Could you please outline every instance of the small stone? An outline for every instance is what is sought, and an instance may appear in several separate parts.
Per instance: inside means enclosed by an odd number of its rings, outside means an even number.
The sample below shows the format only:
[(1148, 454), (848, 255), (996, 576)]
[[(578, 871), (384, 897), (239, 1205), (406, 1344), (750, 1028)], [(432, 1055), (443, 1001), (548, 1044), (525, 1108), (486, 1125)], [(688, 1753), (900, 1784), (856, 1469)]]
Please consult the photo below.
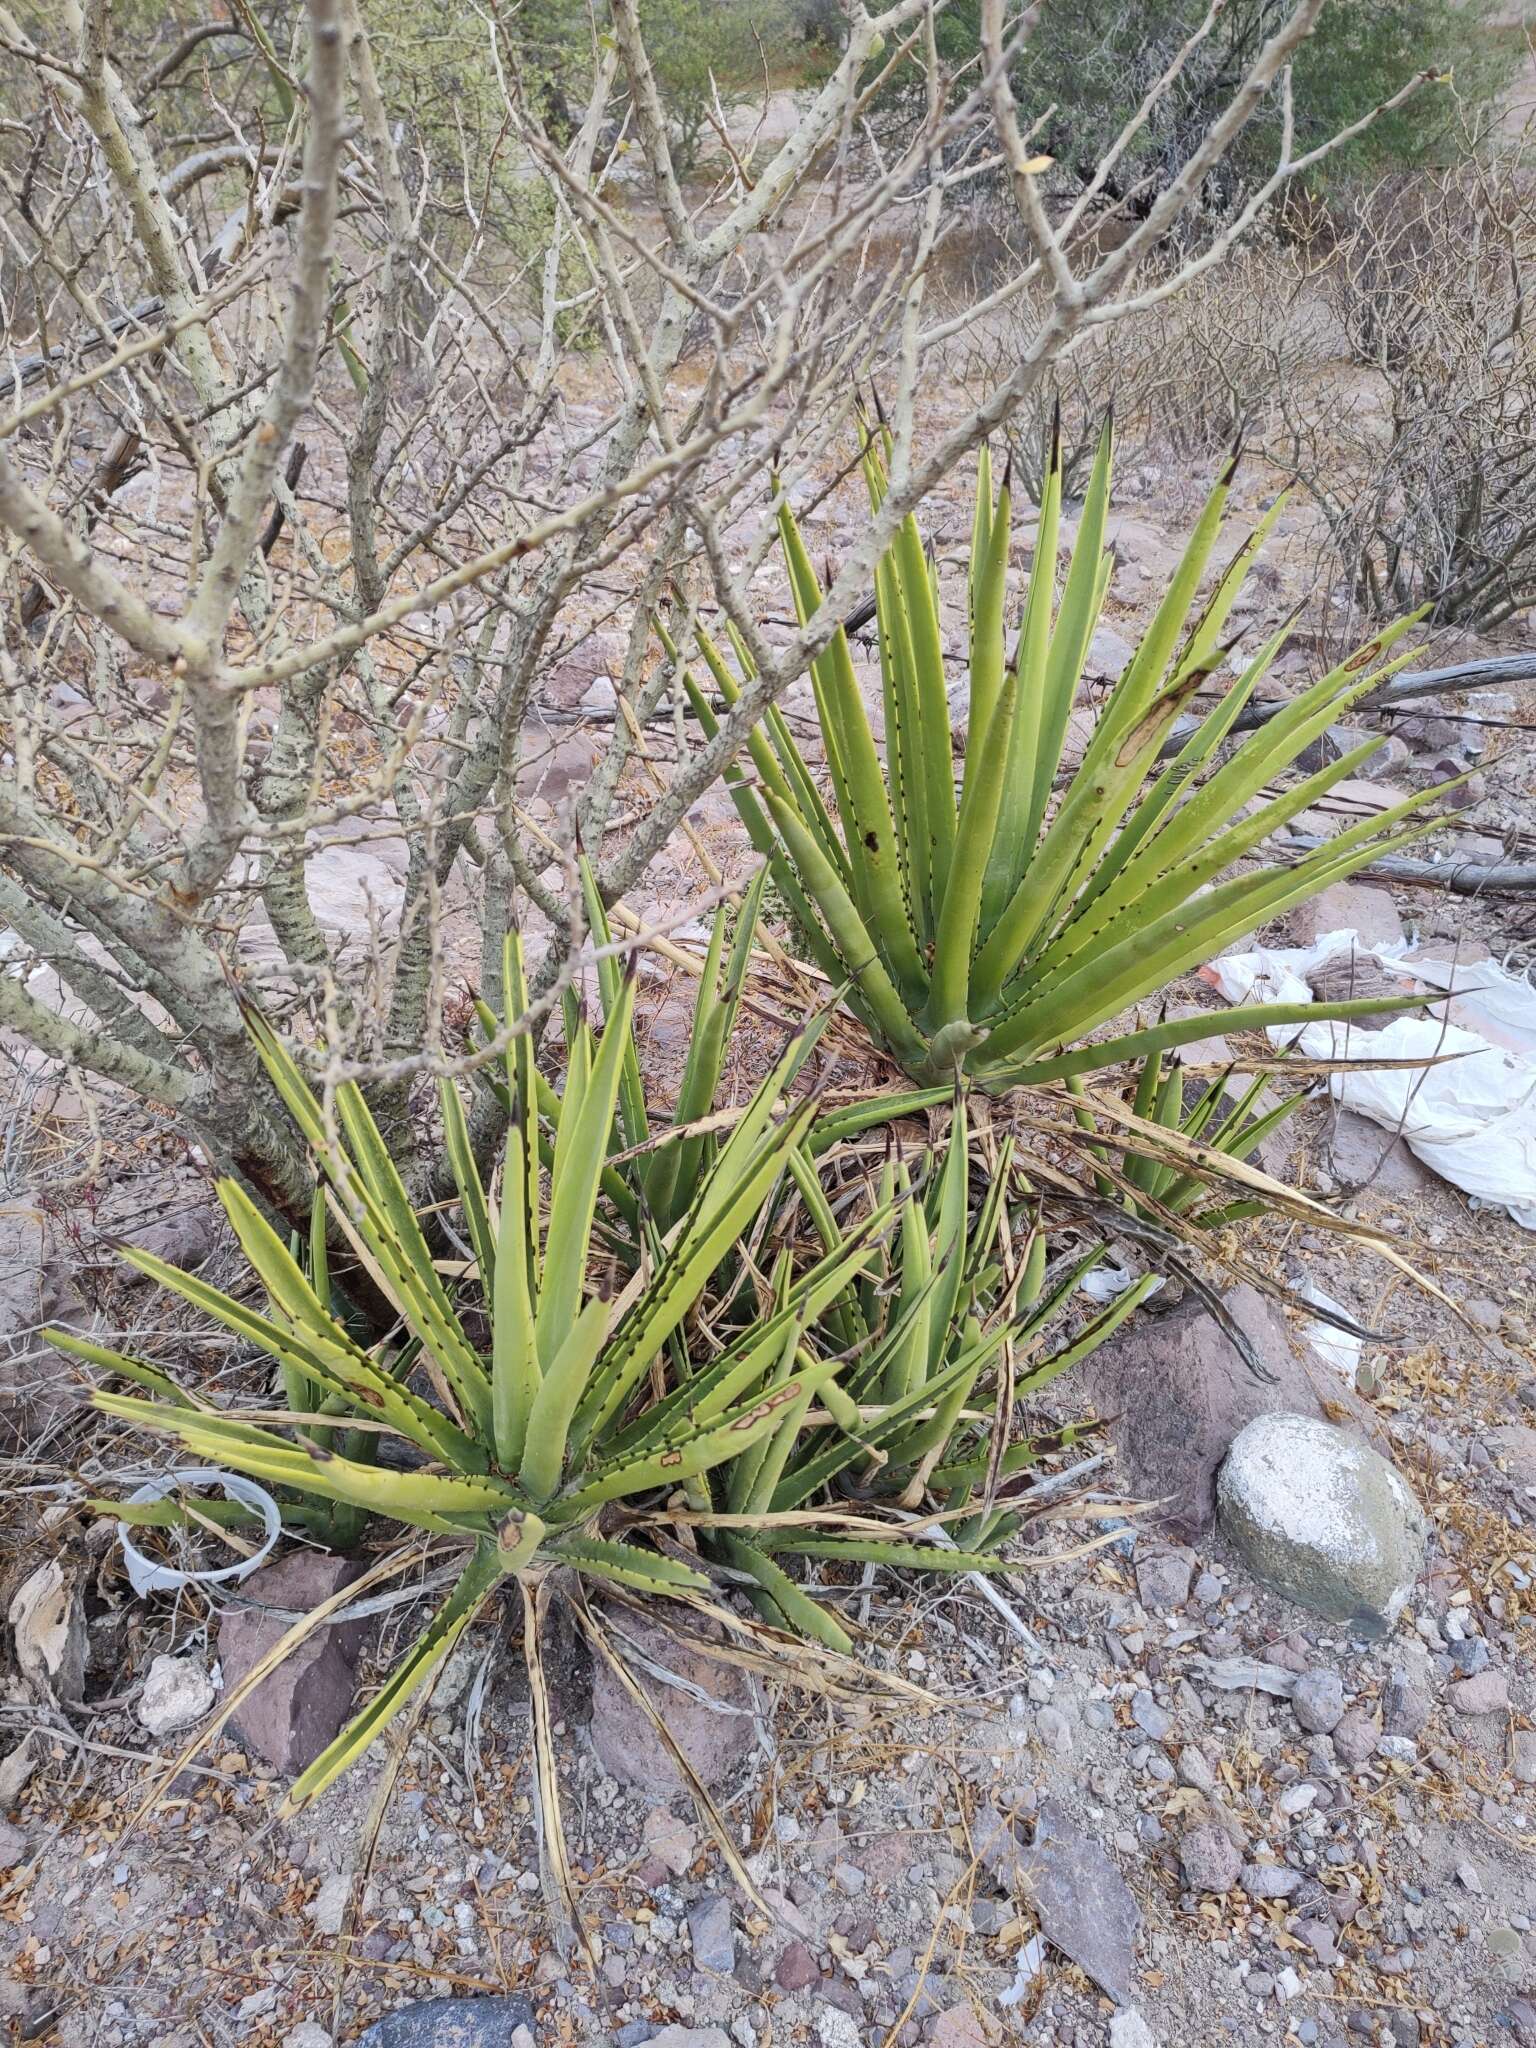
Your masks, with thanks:
[(1118, 2013), (1111, 2019), (1109, 2029), (1109, 2048), (1156, 2048), (1155, 2039), (1142, 2015), (1133, 2007)]
[(1140, 1688), (1134, 1695), (1131, 1702), (1131, 1715), (1137, 1726), (1152, 1740), (1160, 1741), (1166, 1737), (1173, 1725), (1173, 1717), (1155, 1701), (1150, 1691)]
[[(643, 1687), (697, 1776), (710, 1788), (741, 1772), (753, 1750), (755, 1724), (749, 1685), (740, 1670), (689, 1645), (665, 1625), (666, 1603), (656, 1603), (644, 1618), (626, 1615), (625, 1630), (648, 1663), (683, 1679), (708, 1698), (696, 1698), (636, 1665), (633, 1672), (636, 1683)], [(685, 1789), (682, 1777), (650, 1720), (601, 1659), (593, 1672), (590, 1737), (596, 1757), (611, 1776), (662, 1798)]]
[(1145, 1607), (1153, 1612), (1181, 1608), (1189, 1599), (1193, 1561), (1187, 1552), (1170, 1549), (1138, 1551), (1135, 1568), (1138, 1596)]
[(23, 1863), (27, 1854), (27, 1841), (20, 1829), (4, 1821), (0, 1821), (0, 1871), (8, 1871)]
[(857, 2021), (838, 2007), (823, 2004), (817, 2012), (815, 2023), (816, 2033), (823, 2048), (864, 2048), (862, 2033)]
[[(258, 1683), (237, 1708), (234, 1724), (247, 1746), (280, 1770), (297, 1774), (315, 1760), (339, 1732), (353, 1710), (357, 1661), (370, 1624), (353, 1622), (321, 1626)], [(242, 1583), (241, 1593), (261, 1605), (227, 1609), (219, 1624), (218, 1647), (226, 1688), (236, 1687), (292, 1626), (291, 1621), (262, 1613), (260, 1607), (307, 1613), (350, 1583), (364, 1569), (360, 1562), (315, 1551), (296, 1551), (263, 1567)]]
[(283, 2048), (333, 2048), (333, 2037), (327, 2029), (312, 2021), (303, 2021), (283, 2036)]
[(1536, 1487), (1536, 1427), (1516, 1423), (1498, 1426), (1487, 1433), (1486, 1443), (1494, 1459), (1509, 1475), (1520, 1489)]
[(1304, 1882), (1302, 1872), (1284, 1866), (1252, 1863), (1241, 1866), (1241, 1887), (1253, 1899), (1283, 1899), (1292, 1896)]
[(1342, 1678), (1336, 1670), (1316, 1667), (1299, 1678), (1292, 1696), (1292, 1707), (1299, 1725), (1309, 1733), (1328, 1734), (1339, 1724), (1345, 1713), (1345, 1699)]
[(1084, 657), (1084, 673), (1095, 680), (1113, 682), (1118, 680), (1135, 655), (1135, 650), (1125, 637), (1107, 625), (1099, 625), (1091, 634), (1088, 649)]
[(1528, 1730), (1517, 1730), (1511, 1736), (1511, 1770), (1516, 1782), (1526, 1785), (1536, 1785), (1536, 1732)]
[(1224, 1590), (1224, 1582), (1211, 1572), (1207, 1571), (1201, 1573), (1194, 1583), (1193, 1592), (1195, 1599), (1204, 1606), (1213, 1605), (1222, 1598)]
[(1378, 1740), (1377, 1754), (1387, 1760), (1408, 1763), (1414, 1762), (1418, 1755), (1418, 1744), (1412, 1739), (1404, 1736), (1383, 1734)]
[(1043, 1799), (1038, 1809), (1034, 1841), (1019, 1858), (1019, 1893), (1034, 1914), (1047, 1940), (1071, 1959), (1119, 2005), (1127, 2004), (1134, 1967), (1135, 1943), (1141, 1920), (1138, 1904), (1116, 1865), (1055, 1799)]
[(1275, 1978), (1267, 1972), (1253, 1971), (1245, 1981), (1245, 1988), (1251, 1996), (1262, 1999), (1270, 1998), (1275, 1988)]
[[(527, 1998), (517, 1994), (476, 1997), (445, 1997), (409, 2004), (385, 2015), (356, 2038), (355, 2048), (514, 2048), (514, 2038), (519, 2029), (535, 2030), (534, 2012)], [(720, 2048), (730, 2048), (725, 2036), (719, 2036)], [(715, 2048), (715, 2043), (700, 2043), (697, 2048)]]
[(1427, 1724), (1431, 1710), (1430, 1700), (1403, 1671), (1396, 1671), (1389, 1678), (1382, 1694), (1383, 1728), (1387, 1735), (1416, 1737)]
[(774, 1969), (774, 1977), (781, 1990), (792, 1993), (808, 1989), (818, 1981), (821, 1973), (812, 1953), (803, 1941), (793, 1940), (785, 1947)]
[(1452, 1707), (1460, 1716), (1475, 1717), (1507, 1711), (1509, 1706), (1508, 1683), (1503, 1670), (1488, 1668), (1471, 1677), (1452, 1683), (1447, 1689), (1447, 1696)]
[(1400, 915), (1388, 891), (1359, 882), (1333, 883), (1291, 912), (1288, 921), (1297, 944), (1308, 945), (1333, 932), (1351, 931), (1357, 934), (1363, 946), (1402, 940), (1404, 933)]
[(688, 1923), (695, 1962), (699, 1968), (721, 1975), (729, 1975), (735, 1966), (735, 1942), (729, 1901), (720, 1895), (707, 1895), (688, 1909)]
[(1357, 1769), (1375, 1753), (1380, 1733), (1373, 1718), (1363, 1708), (1355, 1707), (1346, 1712), (1332, 1731), (1332, 1744), (1335, 1757), (1347, 1769)]
[(334, 1937), (341, 1933), (351, 1899), (352, 1879), (347, 1872), (327, 1874), (315, 1896), (305, 1908), (306, 1915), (321, 1934)]
[(649, 1853), (659, 1859), (673, 1876), (680, 1877), (687, 1872), (697, 1853), (697, 1837), (694, 1830), (665, 1807), (654, 1808), (647, 1817), (643, 1831), (643, 1840)]
[(997, 2034), (968, 2001), (952, 2006), (936, 2015), (928, 2024), (927, 2038), (933, 2048), (991, 2048)]
[(1179, 1846), (1180, 1863), (1186, 1883), (1193, 1890), (1210, 1893), (1225, 1894), (1237, 1883), (1243, 1869), (1241, 1851), (1220, 1828), (1209, 1824), (1192, 1829), (1185, 1835)]
[(158, 1654), (152, 1661), (135, 1711), (139, 1723), (156, 1738), (189, 1726), (203, 1717), (214, 1703), (215, 1691), (211, 1678), (195, 1658)]
[[(730, 2038), (723, 2029), (717, 2026), (691, 2027), (675, 2023), (651, 2032), (651, 2022), (642, 2022), (643, 2031), (633, 2048), (639, 2048), (639, 2043), (643, 2043), (645, 2048), (734, 2048)], [(423, 2048), (431, 2048), (431, 2044), (423, 2044)]]
[(1321, 1920), (1303, 1919), (1296, 1922), (1293, 1930), (1297, 1938), (1303, 1941), (1313, 1953), (1319, 1963), (1325, 1967), (1331, 1967), (1337, 1957), (1336, 1935), (1332, 1926)]
[(1248, 1424), (1233, 1442), (1217, 1478), (1218, 1515), (1227, 1534), (1255, 1573), (1274, 1590), (1367, 1635), (1385, 1635), (1399, 1616), (1422, 1566), (1428, 1530), (1423, 1512), (1397, 1471), (1361, 1440), (1307, 1414), (1264, 1414)]
[(1070, 1725), (1062, 1711), (1054, 1706), (1045, 1706), (1040, 1708), (1036, 1718), (1036, 1729), (1042, 1744), (1056, 1754), (1063, 1755), (1069, 1753), (1074, 1745)]
[(1276, 1802), (1281, 1813), (1288, 1817), (1294, 1817), (1308, 1810), (1317, 1800), (1319, 1787), (1302, 1781), (1284, 1788)]
[(1180, 1750), (1177, 1760), (1177, 1775), (1182, 1784), (1207, 1793), (1214, 1791), (1216, 1784), (1215, 1774), (1208, 1760), (1199, 1748), (1191, 1744)]

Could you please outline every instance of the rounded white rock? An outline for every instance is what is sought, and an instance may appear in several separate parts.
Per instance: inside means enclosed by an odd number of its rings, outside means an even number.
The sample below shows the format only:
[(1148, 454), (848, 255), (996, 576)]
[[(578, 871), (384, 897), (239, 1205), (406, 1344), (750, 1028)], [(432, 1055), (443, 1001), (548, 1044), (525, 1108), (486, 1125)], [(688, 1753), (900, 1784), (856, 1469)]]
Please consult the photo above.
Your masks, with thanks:
[(1373, 1635), (1386, 1634), (1401, 1612), (1423, 1563), (1427, 1531), (1423, 1512), (1397, 1471), (1362, 1440), (1330, 1424), (1298, 1413), (1270, 1413), (1253, 1419), (1233, 1440), (1217, 1477), (1217, 1510), (1224, 1530), (1256, 1575), (1273, 1589), (1319, 1613)]
[(136, 1709), (137, 1720), (151, 1734), (158, 1737), (188, 1727), (202, 1717), (214, 1703), (215, 1688), (211, 1677), (194, 1658), (160, 1654), (152, 1660)]

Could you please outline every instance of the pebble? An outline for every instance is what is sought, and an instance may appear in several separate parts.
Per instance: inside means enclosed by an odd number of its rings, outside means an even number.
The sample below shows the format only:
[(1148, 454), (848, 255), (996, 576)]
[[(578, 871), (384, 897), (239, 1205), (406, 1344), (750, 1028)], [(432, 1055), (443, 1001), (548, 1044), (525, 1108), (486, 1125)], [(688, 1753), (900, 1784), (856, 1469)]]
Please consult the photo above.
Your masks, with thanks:
[(1357, 1768), (1369, 1759), (1378, 1747), (1379, 1732), (1374, 1721), (1364, 1709), (1356, 1706), (1346, 1711), (1332, 1731), (1331, 1739), (1334, 1752), (1339, 1762), (1349, 1769)]
[(1343, 1717), (1345, 1706), (1343, 1681), (1338, 1672), (1328, 1668), (1314, 1668), (1299, 1678), (1292, 1696), (1292, 1708), (1301, 1727), (1309, 1733), (1330, 1734)]
[(1389, 1760), (1410, 1763), (1416, 1760), (1418, 1755), (1418, 1743), (1404, 1736), (1384, 1734), (1378, 1739), (1377, 1754)]
[(824, 2004), (817, 2012), (815, 2024), (817, 2036), (823, 2048), (864, 2048), (862, 2032), (856, 2020), (838, 2007)]
[(1241, 1881), (1243, 1890), (1251, 1897), (1257, 1899), (1288, 1898), (1303, 1884), (1303, 1873), (1284, 1866), (1252, 1863), (1241, 1866)]
[(1143, 2016), (1135, 2008), (1128, 2008), (1116, 2014), (1111, 2020), (1109, 2028), (1109, 2048), (1156, 2048), (1155, 2040)]
[(201, 1719), (214, 1702), (215, 1688), (209, 1675), (195, 1658), (160, 1654), (152, 1660), (135, 1710), (138, 1721), (152, 1735), (159, 1736), (180, 1730)]
[(1192, 1559), (1186, 1554), (1171, 1550), (1156, 1550), (1137, 1555), (1136, 1578), (1138, 1596), (1145, 1607), (1154, 1612), (1182, 1607), (1189, 1598), (1193, 1564)]
[(1473, 1717), (1508, 1711), (1509, 1706), (1508, 1683), (1504, 1671), (1490, 1668), (1451, 1684), (1447, 1690), (1447, 1696), (1454, 1710), (1460, 1715)]
[(1131, 1715), (1137, 1726), (1153, 1741), (1162, 1741), (1173, 1727), (1173, 1717), (1157, 1703), (1149, 1691), (1141, 1689), (1134, 1694), (1131, 1704)]
[(775, 1966), (774, 1977), (781, 1990), (791, 1993), (807, 1989), (818, 1981), (821, 1973), (813, 1955), (805, 1943), (795, 1939), (787, 1945)]
[(1421, 1689), (1403, 1672), (1397, 1670), (1389, 1679), (1382, 1693), (1383, 1725), (1385, 1733), (1392, 1736), (1417, 1736), (1428, 1722), (1431, 1709), (1431, 1702)]
[(1516, 1782), (1525, 1785), (1536, 1785), (1536, 1731), (1518, 1730), (1511, 1737), (1511, 1769)]
[(1288, 1817), (1295, 1817), (1314, 1805), (1318, 1797), (1319, 1788), (1313, 1784), (1302, 1782), (1287, 1787), (1280, 1793), (1277, 1803), (1280, 1812)]
[(1181, 1868), (1189, 1888), (1202, 1892), (1225, 1894), (1236, 1884), (1243, 1869), (1241, 1852), (1220, 1828), (1212, 1824), (1193, 1828), (1182, 1840), (1179, 1850)]
[(1072, 1751), (1073, 1740), (1070, 1724), (1059, 1708), (1048, 1705), (1040, 1708), (1036, 1716), (1036, 1729), (1042, 1743), (1056, 1754), (1063, 1755)]
[(1207, 1793), (1214, 1791), (1216, 1784), (1215, 1774), (1208, 1760), (1199, 1748), (1192, 1744), (1180, 1749), (1177, 1760), (1177, 1775), (1182, 1784)]
[(735, 1966), (735, 1944), (729, 1900), (719, 1895), (706, 1895), (688, 1909), (688, 1924), (695, 1964), (700, 1968), (720, 1975), (729, 1975)]

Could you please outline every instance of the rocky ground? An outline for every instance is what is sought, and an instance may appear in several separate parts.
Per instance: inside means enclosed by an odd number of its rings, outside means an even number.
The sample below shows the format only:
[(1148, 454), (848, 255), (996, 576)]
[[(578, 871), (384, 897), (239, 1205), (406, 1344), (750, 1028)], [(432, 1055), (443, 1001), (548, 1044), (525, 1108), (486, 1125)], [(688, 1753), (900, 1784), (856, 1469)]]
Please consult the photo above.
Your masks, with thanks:
[[(1272, 1161), (1346, 1216), (1377, 1225), (1414, 1274), (1357, 1239), (1275, 1222), (1242, 1240), (1256, 1277), (1317, 1284), (1374, 1332), (1352, 1387), (1287, 1314), (1249, 1287), (1231, 1299), (1272, 1377), (1248, 1374), (1201, 1309), (1170, 1291), (1034, 1424), (1093, 1410), (1112, 1419), (1071, 1516), (1031, 1530), (1009, 1580), (912, 1587), (876, 1573), (847, 1600), (872, 1662), (907, 1690), (842, 1708), (794, 1689), (751, 1701), (712, 1664), (665, 1656), (725, 1712), (672, 1685), (659, 1693), (669, 1721), (707, 1768), (760, 1895), (743, 1895), (632, 1706), (568, 1673), (559, 1738), (566, 1822), (594, 1954), (559, 1953), (541, 1885), (521, 1656), (498, 1620), (466, 1640), (403, 1758), (369, 1762), (295, 1823), (276, 1818), (287, 1775), (387, 1658), (408, 1610), (332, 1636), (125, 1833), (156, 1772), (268, 1637), (246, 1609), (129, 1592), (108, 1532), (78, 1505), (114, 1468), (114, 1444), (88, 1434), (56, 1386), (10, 1377), (5, 1421), (31, 1443), (13, 1476), (4, 1600), (30, 1585), (44, 1667), (10, 1671), (0, 1709), (0, 2009), (17, 2038), (89, 2048), (326, 2047), (393, 2013), (377, 2048), (419, 2048), (403, 2009), (427, 1998), (476, 1999), (463, 2042), (717, 2048), (1159, 2044), (1536, 2042), (1536, 1593), (1536, 1264), (1532, 1234), (1468, 1201), (1373, 1126), (1320, 1102), (1293, 1122)], [(1269, 1411), (1344, 1424), (1397, 1474), (1382, 1545), (1427, 1543), (1406, 1602), (1379, 1634), (1313, 1614), (1274, 1591), (1215, 1515), (1215, 1472), (1237, 1433)], [(26, 1206), (4, 1219), (8, 1329), (24, 1329), (96, 1289), (114, 1234), (154, 1222), (167, 1256), (220, 1263), (194, 1172), (170, 1135), (110, 1155), (106, 1198), (86, 1217)], [(1467, 859), (1530, 850), (1533, 691), (1421, 708), (1373, 771), (1396, 794), (1455, 763), (1475, 769), (1456, 847)], [(1095, 661), (1112, 676), (1190, 509), (1148, 469), (1131, 476), (1116, 541), (1123, 568)], [(1397, 888), (1385, 909), (1430, 942), (1529, 963), (1532, 914), (1515, 900)], [(574, 643), (551, 704), (601, 721), (607, 642)], [(1255, 641), (1292, 605), (1292, 528), (1246, 620)], [(592, 746), (567, 717), (546, 736), (551, 807)], [(653, 880), (659, 902), (687, 901), (701, 870), (684, 844)], [(150, 1302), (113, 1296), (112, 1323), (178, 1341)], [(269, 1605), (306, 1604), (320, 1588), (304, 1571), (265, 1586)], [(959, 487), (939, 513), (957, 546), (970, 518)], [(836, 548), (852, 502), (819, 520), (816, 545)], [(1295, 1494), (1305, 1507), (1322, 1483), (1298, 1451)], [(733, 845), (714, 796), (694, 824)], [(1297, 941), (1331, 926), (1315, 917), (1269, 937)], [(1392, 1606), (1378, 1584), (1360, 1590), (1361, 1615)], [(652, 1051), (662, 1069), (678, 1048), (658, 1023)], [(1304, 637), (1286, 674), (1316, 669)], [(1437, 644), (1438, 661), (1490, 650)]]

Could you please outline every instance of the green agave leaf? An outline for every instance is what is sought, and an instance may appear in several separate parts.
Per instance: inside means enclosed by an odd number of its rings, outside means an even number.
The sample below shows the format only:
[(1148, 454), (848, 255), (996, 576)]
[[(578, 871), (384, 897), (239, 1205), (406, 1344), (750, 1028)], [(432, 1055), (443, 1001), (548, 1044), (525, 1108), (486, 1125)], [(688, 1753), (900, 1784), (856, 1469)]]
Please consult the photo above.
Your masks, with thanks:
[(106, 1371), (114, 1373), (135, 1382), (174, 1406), (202, 1408), (207, 1404), (196, 1400), (158, 1368), (98, 1344), (62, 1327), (50, 1326), (42, 1331), (43, 1340)]
[(776, 1386), (753, 1395), (727, 1410), (712, 1426), (663, 1451), (597, 1463), (585, 1484), (563, 1504), (573, 1517), (588, 1514), (603, 1502), (679, 1482), (729, 1460), (776, 1427), (786, 1410), (808, 1392), (814, 1394), (823, 1388), (840, 1368), (837, 1360), (808, 1364)]
[(494, 1543), (480, 1543), (454, 1589), (379, 1692), (299, 1776), (288, 1793), (283, 1809), (290, 1814), (304, 1807), (330, 1786), (366, 1749), (440, 1665), (496, 1589), (504, 1574)]
[(580, 1570), (644, 1592), (666, 1594), (680, 1590), (712, 1591), (709, 1576), (671, 1557), (624, 1542), (563, 1535), (549, 1549), (549, 1555)]
[[(357, 1349), (339, 1323), (335, 1342), (321, 1335), (318, 1320), (314, 1331), (272, 1322), (201, 1280), (136, 1247), (124, 1247), (124, 1261), (274, 1358), (283, 1369), (320, 1382), (345, 1396), (358, 1412), (376, 1415), (433, 1455), (471, 1471), (483, 1468), (485, 1460), (474, 1441), (431, 1405), (408, 1391), (399, 1380)], [(227, 1187), (237, 1207), (247, 1199), (232, 1182)], [(273, 1232), (272, 1237), (284, 1259), (289, 1256)]]
[(735, 1532), (722, 1532), (721, 1546), (730, 1562), (753, 1578), (771, 1619), (843, 1655), (853, 1655), (854, 1642), (825, 1606), (809, 1597), (764, 1551)]
[(457, 1532), (461, 1517), (504, 1514), (520, 1505), (511, 1489), (490, 1478), (447, 1477), (428, 1472), (400, 1472), (361, 1463), (302, 1439), (298, 1446), (272, 1430), (220, 1415), (99, 1392), (91, 1397), (94, 1407), (140, 1427), (174, 1436), (196, 1452), (261, 1480), (347, 1503), (387, 1517), (446, 1532)]

